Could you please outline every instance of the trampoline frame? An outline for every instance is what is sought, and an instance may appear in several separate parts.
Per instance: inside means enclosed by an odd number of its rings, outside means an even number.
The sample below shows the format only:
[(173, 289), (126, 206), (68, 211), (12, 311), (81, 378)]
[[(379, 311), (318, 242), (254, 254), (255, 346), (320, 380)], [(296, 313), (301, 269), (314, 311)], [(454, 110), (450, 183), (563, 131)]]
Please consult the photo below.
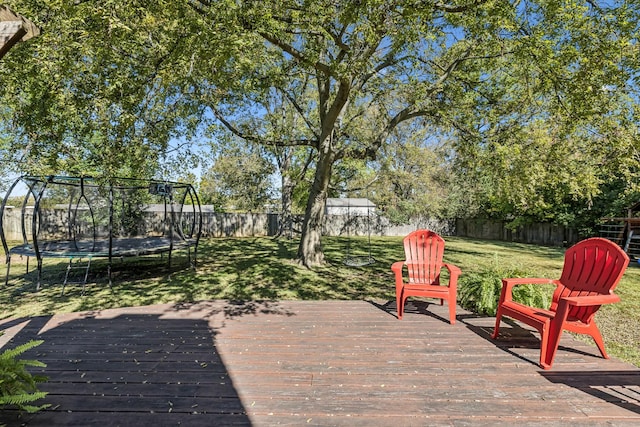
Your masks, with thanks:
[[(37, 261), (37, 290), (41, 289), (43, 258), (69, 258), (70, 264), (73, 259), (86, 258), (90, 264), (92, 258), (108, 258), (108, 285), (112, 288), (112, 268), (113, 258), (132, 257), (168, 253), (168, 265), (171, 266), (171, 256), (174, 249), (187, 248), (189, 256), (189, 262), (195, 269), (197, 261), (197, 250), (202, 228), (202, 211), (198, 195), (191, 184), (164, 180), (127, 178), (98, 179), (91, 177), (50, 176), (42, 177), (24, 175), (18, 178), (8, 190), (2, 202), (0, 220), (0, 237), (5, 252), (7, 267), (5, 285), (8, 284), (12, 254), (23, 256), (27, 256), (27, 273), (29, 268), (29, 257), (35, 257)], [(162, 198), (164, 206), (163, 227), (163, 235), (121, 238), (114, 236), (114, 191), (148, 191), (151, 195)], [(68, 201), (66, 239), (48, 240), (43, 241), (39, 237), (42, 214), (41, 206), (46, 190), (55, 185), (60, 185), (80, 189), (76, 198), (72, 190)], [(9, 248), (5, 232), (4, 215), (10, 196), (20, 183), (25, 183), (27, 190), (22, 202), (21, 211), (21, 224), (22, 244)], [(94, 208), (86, 193), (87, 188), (106, 190), (108, 203), (108, 235), (106, 239), (98, 237)], [(78, 212), (84, 200), (91, 220), (92, 239), (79, 239), (77, 233)], [(181, 224), (185, 214), (184, 207), (191, 205), (192, 215), (186, 234), (183, 228), (175, 225)], [(27, 213), (28, 203), (32, 196), (34, 200), (30, 234), (27, 230)], [(182, 190), (180, 200), (173, 200), (177, 189)], [(193, 246), (193, 261), (190, 253)], [(125, 240), (128, 244), (126, 251), (124, 244)], [(124, 213), (125, 198), (122, 201)]]

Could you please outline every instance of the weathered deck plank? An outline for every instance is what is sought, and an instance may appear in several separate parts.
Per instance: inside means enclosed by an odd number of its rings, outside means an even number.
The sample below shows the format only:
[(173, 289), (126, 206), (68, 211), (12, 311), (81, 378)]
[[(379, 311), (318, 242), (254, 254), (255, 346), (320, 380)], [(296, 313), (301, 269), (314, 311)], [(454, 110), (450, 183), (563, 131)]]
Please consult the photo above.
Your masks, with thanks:
[(92, 426), (129, 425), (343, 425), (355, 426), (420, 425), (534, 425), (539, 426), (590, 425), (640, 425), (640, 369), (614, 359), (601, 359), (596, 347), (563, 335), (553, 371), (544, 371), (537, 366), (539, 351), (537, 334), (512, 322), (505, 322), (499, 342), (490, 339), (494, 319), (475, 316), (460, 309), (456, 326), (447, 324), (447, 308), (425, 302), (413, 302), (401, 322), (394, 317), (393, 304), (359, 301), (296, 301), (233, 303), (214, 301), (195, 304), (162, 305), (34, 318), (25, 324), (16, 319), (3, 322), (15, 335), (13, 344), (41, 337), (46, 342), (26, 355), (48, 363), (43, 371), (50, 379), (40, 387), (49, 393), (45, 401), (52, 406), (39, 414), (20, 416), (11, 410), (0, 413), (0, 424), (37, 426), (72, 425)]

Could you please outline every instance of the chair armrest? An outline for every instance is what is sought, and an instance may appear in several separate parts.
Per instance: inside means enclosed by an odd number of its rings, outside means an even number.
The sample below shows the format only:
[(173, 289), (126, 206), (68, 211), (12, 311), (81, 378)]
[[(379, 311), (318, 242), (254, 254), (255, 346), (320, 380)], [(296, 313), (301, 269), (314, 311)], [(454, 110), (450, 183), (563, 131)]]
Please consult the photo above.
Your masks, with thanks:
[(542, 278), (506, 278), (501, 280), (503, 284), (500, 298), (499, 303), (501, 303), (504, 301), (512, 301), (512, 291), (515, 286), (522, 285), (527, 285), (531, 284), (536, 285), (547, 285), (551, 284), (557, 286), (561, 283), (557, 280)]
[(398, 273), (402, 274), (402, 271), (405, 264), (405, 261), (397, 261), (399, 262), (395, 262), (391, 265), (391, 269), (394, 273), (398, 274)]
[(614, 294), (605, 294), (603, 295), (595, 295), (571, 297), (560, 297), (555, 315), (551, 322), (551, 331), (552, 337), (554, 333), (559, 336), (560, 331), (561, 331), (571, 309), (571, 307), (586, 306), (598, 306), (604, 304), (620, 302), (620, 298)]
[(461, 273), (461, 269), (458, 267), (452, 264), (443, 263), (443, 266), (449, 271), (450, 275), (454, 275), (459, 276)]
[(589, 306), (616, 303), (620, 301), (620, 296), (613, 294), (605, 294), (603, 295), (577, 296), (575, 297), (561, 297), (559, 301), (566, 301), (569, 305), (574, 306)]
[(403, 268), (405, 264), (405, 261), (397, 261), (399, 262), (394, 262), (391, 267), (391, 270), (394, 272), (395, 278), (396, 289), (403, 287)]
[(449, 272), (449, 286), (452, 288), (456, 288), (457, 284), (458, 277), (459, 277), (461, 273), (461, 269), (458, 267), (452, 264), (443, 263), (443, 265)]

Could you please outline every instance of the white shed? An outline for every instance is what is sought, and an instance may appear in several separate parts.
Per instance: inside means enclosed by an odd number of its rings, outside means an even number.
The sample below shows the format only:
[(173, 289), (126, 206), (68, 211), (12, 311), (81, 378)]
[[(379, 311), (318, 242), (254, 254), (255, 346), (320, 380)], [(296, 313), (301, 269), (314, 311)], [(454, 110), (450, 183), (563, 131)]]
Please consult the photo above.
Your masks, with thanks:
[(375, 213), (376, 208), (375, 204), (366, 198), (327, 198), (325, 209), (325, 214), (330, 215), (341, 215), (362, 216), (371, 215)]

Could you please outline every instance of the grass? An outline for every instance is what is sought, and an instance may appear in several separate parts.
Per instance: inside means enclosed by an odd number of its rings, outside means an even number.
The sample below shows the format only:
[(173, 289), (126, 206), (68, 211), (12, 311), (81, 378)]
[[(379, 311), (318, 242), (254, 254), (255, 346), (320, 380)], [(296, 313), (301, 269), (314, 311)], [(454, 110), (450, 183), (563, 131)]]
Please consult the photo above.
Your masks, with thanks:
[[(232, 238), (203, 240), (198, 251), (198, 269), (189, 268), (186, 253), (175, 253), (171, 270), (156, 257), (127, 259), (114, 263), (114, 284), (111, 290), (106, 282), (106, 261), (99, 260), (92, 264), (90, 282), (83, 296), (79, 286), (68, 285), (63, 296), (60, 287), (66, 265), (65, 260), (46, 260), (41, 290), (35, 291), (35, 272), (25, 275), (25, 265), (20, 265), (20, 258), (12, 260), (10, 280), (0, 295), (0, 319), (173, 302), (185, 302), (211, 299), (254, 300), (301, 299), (305, 300), (358, 299), (368, 298), (394, 300), (394, 279), (389, 267), (392, 262), (404, 258), (400, 237), (372, 238), (371, 254), (378, 262), (368, 267), (348, 267), (342, 264), (346, 251), (347, 240), (343, 238), (324, 238), (324, 249), (328, 265), (311, 270), (301, 267), (294, 260), (297, 248), (297, 241), (266, 238)], [(505, 270), (525, 271), (532, 277), (559, 278), (563, 260), (564, 249), (522, 244), (448, 237), (445, 261), (458, 265), (464, 274), (499, 267)], [(622, 299), (621, 303), (605, 306), (598, 312), (598, 321), (610, 354), (640, 366), (640, 333), (636, 326), (640, 321), (640, 267), (631, 265), (616, 290)], [(368, 255), (366, 238), (351, 238), (350, 245), (354, 255)]]

